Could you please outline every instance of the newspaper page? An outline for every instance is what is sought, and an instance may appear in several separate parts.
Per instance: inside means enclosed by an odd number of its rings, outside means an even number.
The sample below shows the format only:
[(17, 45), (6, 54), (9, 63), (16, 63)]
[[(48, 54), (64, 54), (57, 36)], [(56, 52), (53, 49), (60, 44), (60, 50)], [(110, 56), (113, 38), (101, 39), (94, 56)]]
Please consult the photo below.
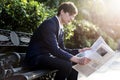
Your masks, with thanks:
[(81, 57), (85, 56), (86, 57), (90, 58), (91, 60), (88, 64), (84, 65), (81, 65), (77, 64), (72, 67), (80, 73), (87, 77), (97, 70), (114, 56), (115, 52), (109, 47), (101, 36), (94, 42), (95, 43), (91, 46), (91, 50), (88, 50), (82, 53), (77, 54), (76, 56)]

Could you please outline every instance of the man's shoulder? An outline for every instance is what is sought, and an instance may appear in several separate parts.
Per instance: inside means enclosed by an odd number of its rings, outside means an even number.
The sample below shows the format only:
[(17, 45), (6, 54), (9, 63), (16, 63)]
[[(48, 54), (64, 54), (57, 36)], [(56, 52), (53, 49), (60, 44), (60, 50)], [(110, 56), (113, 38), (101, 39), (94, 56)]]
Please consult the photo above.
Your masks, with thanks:
[(58, 22), (56, 17), (54, 15), (54, 17), (47, 19), (41, 24), (45, 25), (49, 25), (50, 27), (50, 25), (54, 26), (58, 26)]
[(46, 19), (44, 22), (49, 22), (56, 23), (57, 21), (57, 19), (54, 15), (54, 17)]

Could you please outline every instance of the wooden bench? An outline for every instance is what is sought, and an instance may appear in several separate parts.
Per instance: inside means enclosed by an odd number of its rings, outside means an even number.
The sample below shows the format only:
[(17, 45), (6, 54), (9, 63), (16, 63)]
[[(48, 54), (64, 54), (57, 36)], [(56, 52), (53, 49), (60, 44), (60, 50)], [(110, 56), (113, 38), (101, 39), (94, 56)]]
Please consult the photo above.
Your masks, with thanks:
[(20, 65), (23, 60), (25, 56), (26, 49), (28, 45), (31, 35), (31, 34), (28, 33), (18, 32), (7, 30), (0, 29), (0, 54), (4, 54), (0, 56), (0, 80), (34, 80), (38, 79), (43, 80), (52, 80), (53, 76), (54, 78), (55, 72), (58, 70), (32, 70), (29, 68), (24, 68), (20, 66), (22, 65)]
[(7, 56), (2, 56), (0, 62), (0, 80), (33, 80), (37, 79), (44, 80), (52, 80), (55, 74), (55, 72), (58, 70), (32, 70), (29, 68), (24, 68), (19, 65), (23, 59), (25, 54), (16, 53), (16, 52)]

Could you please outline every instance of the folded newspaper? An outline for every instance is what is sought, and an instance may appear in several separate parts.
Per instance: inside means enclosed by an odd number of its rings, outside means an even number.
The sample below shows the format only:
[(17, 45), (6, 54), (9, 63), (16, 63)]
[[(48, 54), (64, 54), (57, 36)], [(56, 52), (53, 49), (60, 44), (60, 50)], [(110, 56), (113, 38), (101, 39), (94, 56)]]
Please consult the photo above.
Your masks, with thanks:
[(77, 64), (72, 67), (80, 73), (87, 77), (93, 73), (101, 67), (106, 63), (114, 56), (115, 52), (116, 51), (114, 51), (109, 47), (101, 36), (96, 40), (96, 42), (91, 46), (91, 50), (88, 50), (82, 53), (77, 54), (76, 56), (81, 57), (85, 56), (86, 57), (90, 58), (91, 60), (88, 64), (84, 65), (81, 65)]

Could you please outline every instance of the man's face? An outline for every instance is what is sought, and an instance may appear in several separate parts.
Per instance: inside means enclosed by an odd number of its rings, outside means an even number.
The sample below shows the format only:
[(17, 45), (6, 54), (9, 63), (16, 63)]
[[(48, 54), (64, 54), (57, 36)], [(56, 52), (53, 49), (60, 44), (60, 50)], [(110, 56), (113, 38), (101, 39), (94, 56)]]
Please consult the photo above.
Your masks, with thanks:
[(61, 11), (61, 22), (64, 24), (68, 24), (72, 21), (73, 21), (76, 15), (75, 14), (71, 15), (67, 12)]

